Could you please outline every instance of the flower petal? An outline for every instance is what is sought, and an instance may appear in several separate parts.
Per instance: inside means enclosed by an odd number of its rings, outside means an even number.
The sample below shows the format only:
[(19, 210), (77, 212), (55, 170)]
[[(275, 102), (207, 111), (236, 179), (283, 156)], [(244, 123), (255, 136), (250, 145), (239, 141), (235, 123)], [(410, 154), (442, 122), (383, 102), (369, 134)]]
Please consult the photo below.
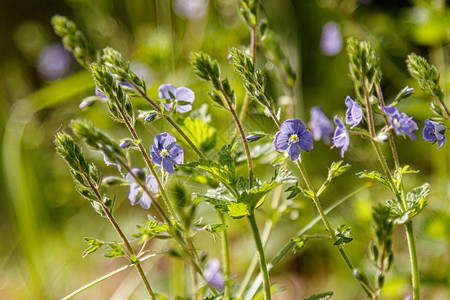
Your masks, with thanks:
[(136, 183), (131, 183), (129, 186), (129, 191), (128, 198), (132, 206), (136, 204), (138, 200), (138, 196), (140, 191), (140, 188), (138, 184)]
[(299, 141), (298, 143), (301, 149), (306, 151), (311, 150), (314, 148), (312, 135), (310, 131), (309, 130), (305, 130), (305, 132), (301, 135), (299, 137)]
[(149, 209), (151, 205), (152, 200), (148, 194), (144, 192), (140, 200), (139, 201), (140, 206), (144, 209)]
[(152, 162), (159, 166), (161, 166), (162, 159), (160, 153), (159, 149), (154, 145), (152, 145), (150, 146), (150, 150), (151, 158)]
[(158, 89), (158, 98), (160, 99), (164, 99), (171, 100), (172, 98), (170, 94), (171, 93), (174, 97), (175, 95), (177, 90), (175, 86), (171, 84), (162, 84)]
[(294, 143), (289, 147), (288, 154), (291, 160), (295, 162), (296, 161), (299, 159), (301, 151), (300, 147), (300, 143)]
[(173, 164), (170, 159), (167, 158), (163, 158), (162, 161), (162, 165), (165, 171), (171, 174), (175, 173), (174, 172), (174, 168)]
[(176, 111), (180, 113), (184, 113), (188, 112), (192, 110), (192, 105), (190, 104), (186, 104), (188, 105), (177, 105), (176, 107)]
[(168, 155), (172, 162), (172, 163), (177, 164), (183, 164), (184, 154), (184, 152), (182, 146), (176, 144), (170, 148), (169, 153)]
[(177, 89), (176, 88), (175, 99), (175, 100), (180, 101), (192, 103), (195, 99), (195, 93), (190, 89), (185, 87), (181, 87)]
[(157, 148), (159, 150), (165, 149), (169, 149), (172, 145), (176, 143), (176, 138), (170, 134), (166, 132), (165, 132), (155, 136), (154, 140), (154, 144)]
[(286, 134), (280, 131), (276, 133), (274, 140), (274, 146), (277, 151), (285, 151), (288, 149), (289, 145), (289, 135)]
[(294, 119), (290, 119), (283, 122), (280, 128), (280, 131), (290, 136), (290, 135), (295, 134), (299, 135), (303, 133), (306, 129), (305, 123), (301, 120), (296, 118)]

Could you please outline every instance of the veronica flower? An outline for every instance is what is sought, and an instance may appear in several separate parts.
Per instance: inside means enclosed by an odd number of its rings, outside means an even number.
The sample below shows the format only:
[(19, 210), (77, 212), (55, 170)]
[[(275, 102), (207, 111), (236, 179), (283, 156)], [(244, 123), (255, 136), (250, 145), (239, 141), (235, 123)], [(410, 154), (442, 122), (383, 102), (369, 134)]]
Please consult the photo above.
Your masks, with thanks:
[(383, 113), (389, 117), (389, 122), (393, 128), (397, 135), (402, 135), (402, 131), (406, 135), (412, 140), (417, 140), (413, 133), (411, 132), (419, 129), (415, 121), (413, 121), (413, 117), (409, 117), (404, 113), (400, 113), (394, 105), (390, 105), (383, 107)]
[[(149, 209), (152, 201), (150, 197), (147, 193), (143, 191), (142, 187), (138, 184), (136, 182), (133, 176), (129, 172), (126, 176), (126, 180), (130, 182), (129, 186), (130, 190), (129, 191), (128, 198), (130, 201), (131, 205), (135, 205), (139, 203), (143, 209)], [(144, 179), (148, 190), (154, 193), (158, 193), (159, 189), (156, 178), (152, 175), (150, 175), (145, 179), (145, 174), (143, 170), (138, 168), (131, 169), (131, 171), (134, 175), (140, 179)]]
[(176, 138), (168, 133), (162, 133), (155, 136), (154, 140), (154, 144), (150, 146), (151, 159), (155, 164), (164, 168), (164, 170), (171, 174), (175, 173), (174, 172), (174, 165), (182, 164), (183, 162), (184, 154), (183, 149), (180, 145), (176, 144)]
[(352, 100), (348, 95), (345, 100), (345, 105), (347, 106), (346, 115), (346, 123), (347, 125), (351, 125), (351, 129), (357, 125), (361, 122), (363, 115), (362, 108), (356, 101)]
[(161, 103), (168, 112), (174, 105), (177, 112), (182, 113), (188, 112), (193, 109), (191, 103), (195, 100), (195, 96), (194, 92), (190, 89), (185, 87), (176, 88), (173, 84), (162, 84), (158, 89), (158, 98), (167, 101)]
[(220, 270), (220, 264), (219, 260), (214, 258), (209, 261), (204, 271), (204, 277), (207, 283), (214, 288), (220, 291), (224, 291), (224, 278)]
[(343, 43), (339, 25), (332, 21), (329, 21), (323, 26), (322, 31), (320, 46), (321, 50), (324, 55), (331, 56), (337, 55), (342, 49)]
[(444, 144), (446, 140), (445, 133), (446, 129), (444, 125), (434, 121), (428, 119), (426, 120), (425, 121), (425, 126), (423, 130), (423, 139), (430, 142), (434, 142), (437, 141), (438, 143), (438, 148), (441, 148)]
[(309, 124), (309, 126), (311, 129), (314, 140), (318, 140), (322, 137), (325, 143), (328, 144), (330, 143), (330, 135), (332, 134), (334, 127), (331, 121), (325, 116), (320, 107), (316, 106), (313, 106), (310, 111), (311, 117)]
[(332, 148), (336, 147), (341, 148), (341, 156), (343, 159), (344, 155), (344, 154), (347, 150), (349, 146), (350, 139), (345, 125), (338, 116), (334, 116), (334, 121), (337, 126), (335, 130), (334, 135), (332, 139), (333, 144)]
[(307, 130), (305, 125), (303, 121), (299, 119), (289, 119), (281, 124), (280, 131), (276, 133), (274, 140), (274, 146), (277, 151), (288, 151), (289, 156), (292, 161), (297, 161), (300, 156), (301, 150), (313, 150), (313, 140), (311, 132)]

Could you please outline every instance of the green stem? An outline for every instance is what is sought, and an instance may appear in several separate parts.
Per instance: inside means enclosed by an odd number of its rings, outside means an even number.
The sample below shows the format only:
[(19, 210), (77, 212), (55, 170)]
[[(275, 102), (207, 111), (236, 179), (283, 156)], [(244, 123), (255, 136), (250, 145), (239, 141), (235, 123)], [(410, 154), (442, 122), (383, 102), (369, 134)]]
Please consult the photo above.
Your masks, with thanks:
[[(283, 258), (285, 254), (289, 252), (292, 247), (297, 243), (292, 240), (298, 236), (303, 235), (315, 225), (321, 221), (321, 217), (317, 216), (290, 238), (286, 245), (274, 256), (268, 265), (268, 272)], [(337, 207), (345, 202), (358, 193), (370, 187), (374, 183), (370, 182), (365, 184), (339, 200), (334, 203), (326, 209), (325, 208), (324, 214), (326, 215)], [(256, 292), (259, 288), (262, 282), (262, 277), (258, 276), (254, 281), (248, 293), (246, 294), (245, 299), (252, 299)], [(245, 286), (244, 289), (245, 290), (247, 286)], [(242, 298), (242, 295), (238, 296)]]
[(257, 250), (259, 257), (261, 273), (263, 274), (264, 284), (264, 290), (265, 300), (270, 300), (271, 298), (271, 289), (269, 275), (267, 267), (266, 262), (264, 251), (264, 248), (262, 244), (259, 232), (253, 211), (249, 214), (248, 218), (251, 225), (252, 230), (254, 237)]
[[(101, 206), (105, 214), (112, 225), (122, 240), (126, 247), (129, 255), (134, 256), (134, 252), (126, 237), (108, 208), (104, 205), (102, 197), (99, 192), (97, 188), (87, 175), (83, 174), (85, 179), (96, 196), (98, 201), (97, 201)], [(135, 266), (138, 271), (141, 278), (149, 294), (151, 299), (156, 300), (156, 298), (150, 285), (141, 267), (138, 258), (132, 262)]]
[(419, 286), (420, 282), (418, 262), (414, 236), (413, 227), (412, 221), (410, 221), (404, 224), (407, 230), (407, 236), (410, 255), (411, 268), (412, 272), (413, 299), (414, 300), (419, 300), (420, 298), (420, 288)]
[(219, 212), (219, 215), (222, 223), (224, 227), (222, 239), (222, 247), (221, 251), (222, 257), (222, 263), (224, 267), (225, 287), (224, 292), (224, 296), (225, 300), (230, 299), (231, 293), (230, 269), (230, 257), (228, 239), (226, 224), (226, 222), (224, 214)]

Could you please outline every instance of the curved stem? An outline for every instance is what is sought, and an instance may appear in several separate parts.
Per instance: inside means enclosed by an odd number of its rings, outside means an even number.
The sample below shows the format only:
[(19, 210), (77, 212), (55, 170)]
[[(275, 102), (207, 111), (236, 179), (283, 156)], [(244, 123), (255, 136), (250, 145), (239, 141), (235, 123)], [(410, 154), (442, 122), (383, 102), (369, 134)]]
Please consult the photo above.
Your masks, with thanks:
[(259, 257), (261, 272), (263, 274), (264, 284), (264, 290), (265, 300), (270, 300), (271, 298), (271, 289), (269, 275), (266, 262), (263, 245), (262, 244), (261, 239), (253, 211), (249, 214), (248, 218), (251, 225), (252, 230), (254, 237), (257, 250)]

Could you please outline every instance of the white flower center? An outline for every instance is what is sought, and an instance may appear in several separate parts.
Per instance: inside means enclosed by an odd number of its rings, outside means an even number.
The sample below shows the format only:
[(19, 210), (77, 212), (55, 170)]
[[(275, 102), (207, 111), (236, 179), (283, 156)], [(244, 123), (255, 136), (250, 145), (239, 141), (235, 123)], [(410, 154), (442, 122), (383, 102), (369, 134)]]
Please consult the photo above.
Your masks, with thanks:
[(162, 149), (160, 152), (161, 157), (165, 157), (168, 156), (168, 150), (166, 149)]
[(289, 141), (292, 143), (297, 143), (298, 141), (298, 135), (296, 134), (294, 134), (289, 137)]

